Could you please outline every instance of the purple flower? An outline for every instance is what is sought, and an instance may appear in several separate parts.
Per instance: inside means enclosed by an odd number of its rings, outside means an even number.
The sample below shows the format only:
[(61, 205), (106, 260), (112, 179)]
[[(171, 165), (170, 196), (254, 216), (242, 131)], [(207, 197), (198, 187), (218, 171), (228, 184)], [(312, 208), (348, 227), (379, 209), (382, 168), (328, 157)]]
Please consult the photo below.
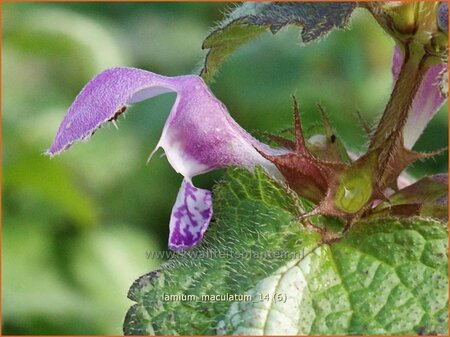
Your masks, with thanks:
[(448, 2), (446, 1), (441, 1), (438, 7), (437, 14), (437, 24), (439, 28), (440, 29), (445, 32), (448, 32)]
[(191, 178), (195, 176), (223, 166), (242, 166), (250, 170), (259, 165), (265, 168), (270, 175), (280, 177), (279, 172), (273, 164), (261, 156), (258, 151), (273, 155), (284, 153), (286, 151), (273, 149), (255, 139), (237, 124), (231, 117), (223, 104), (215, 98), (201, 78), (195, 75), (172, 77), (165, 77), (147, 71), (131, 68), (112, 68), (101, 73), (85, 86), (68, 111), (47, 154), (53, 156), (70, 147), (74, 141), (87, 139), (103, 124), (110, 121), (114, 122), (129, 105), (168, 92), (177, 92), (177, 97), (166, 123), (156, 149), (163, 148), (170, 163), (177, 172), (183, 175), (184, 179), (173, 208), (170, 223), (169, 247), (174, 250), (192, 247), (200, 241), (212, 217), (212, 209), (211, 192), (193, 186)]

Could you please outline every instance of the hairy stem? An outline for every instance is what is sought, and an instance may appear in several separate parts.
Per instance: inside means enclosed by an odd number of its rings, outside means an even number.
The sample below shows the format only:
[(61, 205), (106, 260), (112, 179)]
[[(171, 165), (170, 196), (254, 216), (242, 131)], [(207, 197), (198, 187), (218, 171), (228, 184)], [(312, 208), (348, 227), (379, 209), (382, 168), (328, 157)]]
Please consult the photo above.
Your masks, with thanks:
[(403, 130), (407, 120), (414, 99), (425, 74), (428, 68), (425, 61), (427, 57), (423, 49), (412, 43), (406, 47), (404, 61), (398, 79), (396, 82), (389, 101), (370, 143), (369, 150), (373, 150), (381, 145), (387, 140), (393, 136), (392, 142), (403, 141)]

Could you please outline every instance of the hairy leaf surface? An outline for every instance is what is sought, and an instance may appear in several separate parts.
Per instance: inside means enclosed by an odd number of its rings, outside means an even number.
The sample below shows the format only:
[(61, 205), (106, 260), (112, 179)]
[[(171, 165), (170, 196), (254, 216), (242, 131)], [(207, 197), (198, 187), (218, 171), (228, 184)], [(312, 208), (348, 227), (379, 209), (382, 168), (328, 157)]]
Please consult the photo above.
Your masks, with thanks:
[(272, 334), (398, 334), (407, 335), (447, 333), (447, 317), (448, 287), (447, 228), (443, 223), (424, 218), (401, 219), (387, 218), (370, 222), (359, 222), (343, 240), (330, 244), (321, 244), (318, 234), (307, 231), (294, 218), (300, 206), (293, 196), (258, 169), (253, 175), (244, 170), (228, 170), (225, 180), (215, 190), (216, 219), (200, 245), (192, 250), (178, 253), (160, 269), (139, 278), (130, 289), (129, 298), (136, 302), (127, 313), (124, 326), (125, 334), (194, 334), (248, 334), (253, 335)]
[(307, 43), (322, 37), (335, 28), (344, 28), (357, 4), (352, 2), (334, 3), (308, 2), (285, 2), (259, 3), (247, 2), (233, 9), (225, 20), (218, 24), (204, 41), (202, 48), (208, 50), (201, 67), (201, 76), (207, 81), (211, 80), (223, 61), (238, 48), (268, 30), (275, 34), (283, 27), (289, 25), (296, 25), (301, 27), (300, 42)]

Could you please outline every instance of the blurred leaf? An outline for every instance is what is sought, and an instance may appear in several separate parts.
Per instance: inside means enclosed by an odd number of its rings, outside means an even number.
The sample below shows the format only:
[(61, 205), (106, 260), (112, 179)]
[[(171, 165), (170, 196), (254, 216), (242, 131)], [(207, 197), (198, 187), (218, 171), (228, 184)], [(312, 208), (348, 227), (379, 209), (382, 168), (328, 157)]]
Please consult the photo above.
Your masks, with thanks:
[[(202, 22), (200, 18), (193, 17), (193, 15), (181, 15), (176, 18), (176, 24), (166, 24), (174, 19), (173, 13), (168, 12), (146, 11), (140, 11), (141, 12), (128, 17), (124, 28), (133, 32), (126, 39), (127, 46), (133, 49), (133, 57), (135, 64), (141, 68), (150, 70), (154, 72), (163, 73), (167, 76), (184, 74), (190, 72), (202, 54), (202, 50), (199, 47), (208, 28), (209, 23)], [(196, 3), (190, 3), (193, 5), (192, 12), (200, 4)]]
[(14, 47), (27, 53), (33, 53), (35, 57), (39, 55), (52, 58), (59, 57), (71, 58), (75, 55), (85, 63), (85, 67), (78, 65), (78, 70), (84, 70), (88, 68), (90, 73), (100, 72), (106, 68), (126, 64), (125, 56), (113, 35), (105, 29), (106, 23), (99, 24), (98, 20), (94, 20), (87, 17), (79, 15), (74, 12), (62, 9), (48, 9), (44, 7), (19, 13), (16, 12), (20, 19), (16, 21), (6, 20), (4, 34), (9, 46), (13, 45)]
[[(125, 227), (98, 228), (91, 232), (75, 233), (69, 238), (63, 238), (43, 230), (42, 224), (29, 219), (25, 220), (10, 217), (3, 226), (3, 267), (2, 280), (3, 292), (2, 301), (4, 313), (3, 319), (11, 329), (2, 331), (8, 334), (50, 334), (65, 335), (69, 331), (74, 334), (94, 334), (119, 335), (121, 327), (120, 323), (129, 304), (125, 296), (130, 282), (146, 269), (158, 267), (160, 261), (147, 259), (145, 252), (159, 248), (153, 240), (135, 229), (131, 231)], [(59, 258), (68, 268), (62, 269), (57, 262)]]
[(2, 257), (2, 289), (3, 321), (13, 325), (21, 326), (20, 330), (10, 332), (2, 330), (7, 333), (13, 333), (29, 331), (35, 333), (51, 333), (52, 329), (42, 331), (39, 327), (33, 324), (33, 320), (40, 319), (47, 328), (54, 327), (75, 317), (79, 319), (85, 319), (94, 313), (86, 304), (87, 299), (62, 278), (55, 263), (52, 247), (52, 238), (47, 232), (43, 231), (42, 224), (30, 218), (26, 220), (10, 218), (4, 220), (2, 231), (3, 236)]
[[(66, 167), (56, 160), (50, 160), (42, 155), (35, 149), (30, 147), (25, 142), (18, 140), (14, 146), (10, 146), (4, 153), (3, 172), (3, 187), (4, 191), (10, 191), (13, 193), (23, 192), (28, 193), (31, 198), (44, 200), (52, 209), (58, 211), (60, 216), (66, 216), (73, 220), (77, 225), (86, 226), (91, 226), (96, 224), (98, 220), (98, 216), (97, 211), (98, 207), (93, 199), (74, 182), (73, 178), (68, 172)], [(48, 213), (49, 209), (43, 209), (43, 214)]]
[(240, 46), (250, 41), (268, 29), (274, 34), (287, 25), (294, 24), (302, 27), (301, 42), (307, 43), (322, 37), (335, 28), (344, 28), (357, 4), (350, 2), (346, 3), (294, 2), (255, 3), (249, 2), (241, 5), (232, 11), (226, 19), (221, 22), (203, 42), (202, 49), (209, 49), (202, 66), (200, 73), (205, 80), (211, 80), (223, 61)]
[(145, 270), (158, 267), (161, 261), (156, 259), (147, 259), (146, 252), (159, 249), (154, 239), (146, 236), (146, 234), (135, 229), (131, 230), (125, 226), (111, 226), (84, 236), (73, 245), (73, 253), (71, 267), (75, 277), (82, 290), (92, 303), (96, 303), (97, 311), (90, 317), (98, 331), (111, 335), (121, 335), (121, 323), (130, 302), (125, 296), (130, 283)]

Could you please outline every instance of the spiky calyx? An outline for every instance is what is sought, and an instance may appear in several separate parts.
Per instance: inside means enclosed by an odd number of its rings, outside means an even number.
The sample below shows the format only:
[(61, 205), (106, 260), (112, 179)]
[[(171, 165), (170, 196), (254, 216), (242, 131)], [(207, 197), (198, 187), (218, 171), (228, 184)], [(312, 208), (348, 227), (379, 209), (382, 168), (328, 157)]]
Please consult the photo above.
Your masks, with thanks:
[[(389, 101), (377, 127), (372, 134), (367, 152), (354, 161), (347, 162), (343, 160), (342, 152), (338, 152), (331, 146), (333, 142), (330, 135), (325, 135), (323, 146), (306, 146), (299, 117), (297, 103), (294, 98), (295, 141), (290, 145), (291, 152), (278, 156), (264, 156), (275, 164), (285, 177), (287, 184), (301, 196), (313, 201), (317, 207), (303, 217), (314, 215), (327, 215), (338, 216), (346, 220), (348, 229), (355, 220), (363, 216), (370, 216), (375, 204), (387, 199), (384, 192), (388, 189), (398, 190), (396, 183), (402, 171), (417, 160), (431, 157), (441, 152), (421, 153), (410, 150), (412, 141), (405, 142), (406, 134), (405, 127), (412, 114), (425, 113), (413, 108), (416, 97), (431, 67), (438, 63), (446, 62), (448, 50), (448, 21), (443, 20), (444, 14), (448, 14), (448, 6), (438, 2), (411, 2), (407, 3), (397, 2), (388, 3), (378, 2), (360, 4), (369, 10), (377, 21), (395, 40), (402, 53), (401, 66)], [(423, 209), (423, 203), (413, 204), (395, 205), (396, 215), (409, 216), (415, 214)], [(325, 130), (331, 130), (326, 121)]]
[[(294, 141), (277, 136), (270, 138), (290, 151), (281, 155), (270, 155), (260, 152), (263, 156), (274, 164), (284, 176), (287, 185), (299, 195), (315, 203), (315, 208), (308, 213), (298, 215), (301, 220), (315, 215), (334, 216), (344, 219), (347, 224), (345, 230), (349, 229), (354, 222), (362, 217), (373, 217), (373, 206), (382, 201), (389, 203), (384, 191), (388, 188), (398, 189), (395, 184), (401, 172), (413, 162), (419, 159), (430, 157), (436, 154), (419, 153), (408, 150), (403, 146), (402, 137), (393, 132), (379, 145), (369, 148), (367, 152), (356, 160), (351, 161), (343, 145), (338, 142), (324, 111), (320, 106), (323, 118), (325, 134), (314, 136), (306, 140), (303, 131), (296, 98), (293, 96), (294, 124)], [(398, 208), (402, 211), (398, 215), (407, 216), (417, 214), (418, 206), (410, 207), (408, 205)]]

